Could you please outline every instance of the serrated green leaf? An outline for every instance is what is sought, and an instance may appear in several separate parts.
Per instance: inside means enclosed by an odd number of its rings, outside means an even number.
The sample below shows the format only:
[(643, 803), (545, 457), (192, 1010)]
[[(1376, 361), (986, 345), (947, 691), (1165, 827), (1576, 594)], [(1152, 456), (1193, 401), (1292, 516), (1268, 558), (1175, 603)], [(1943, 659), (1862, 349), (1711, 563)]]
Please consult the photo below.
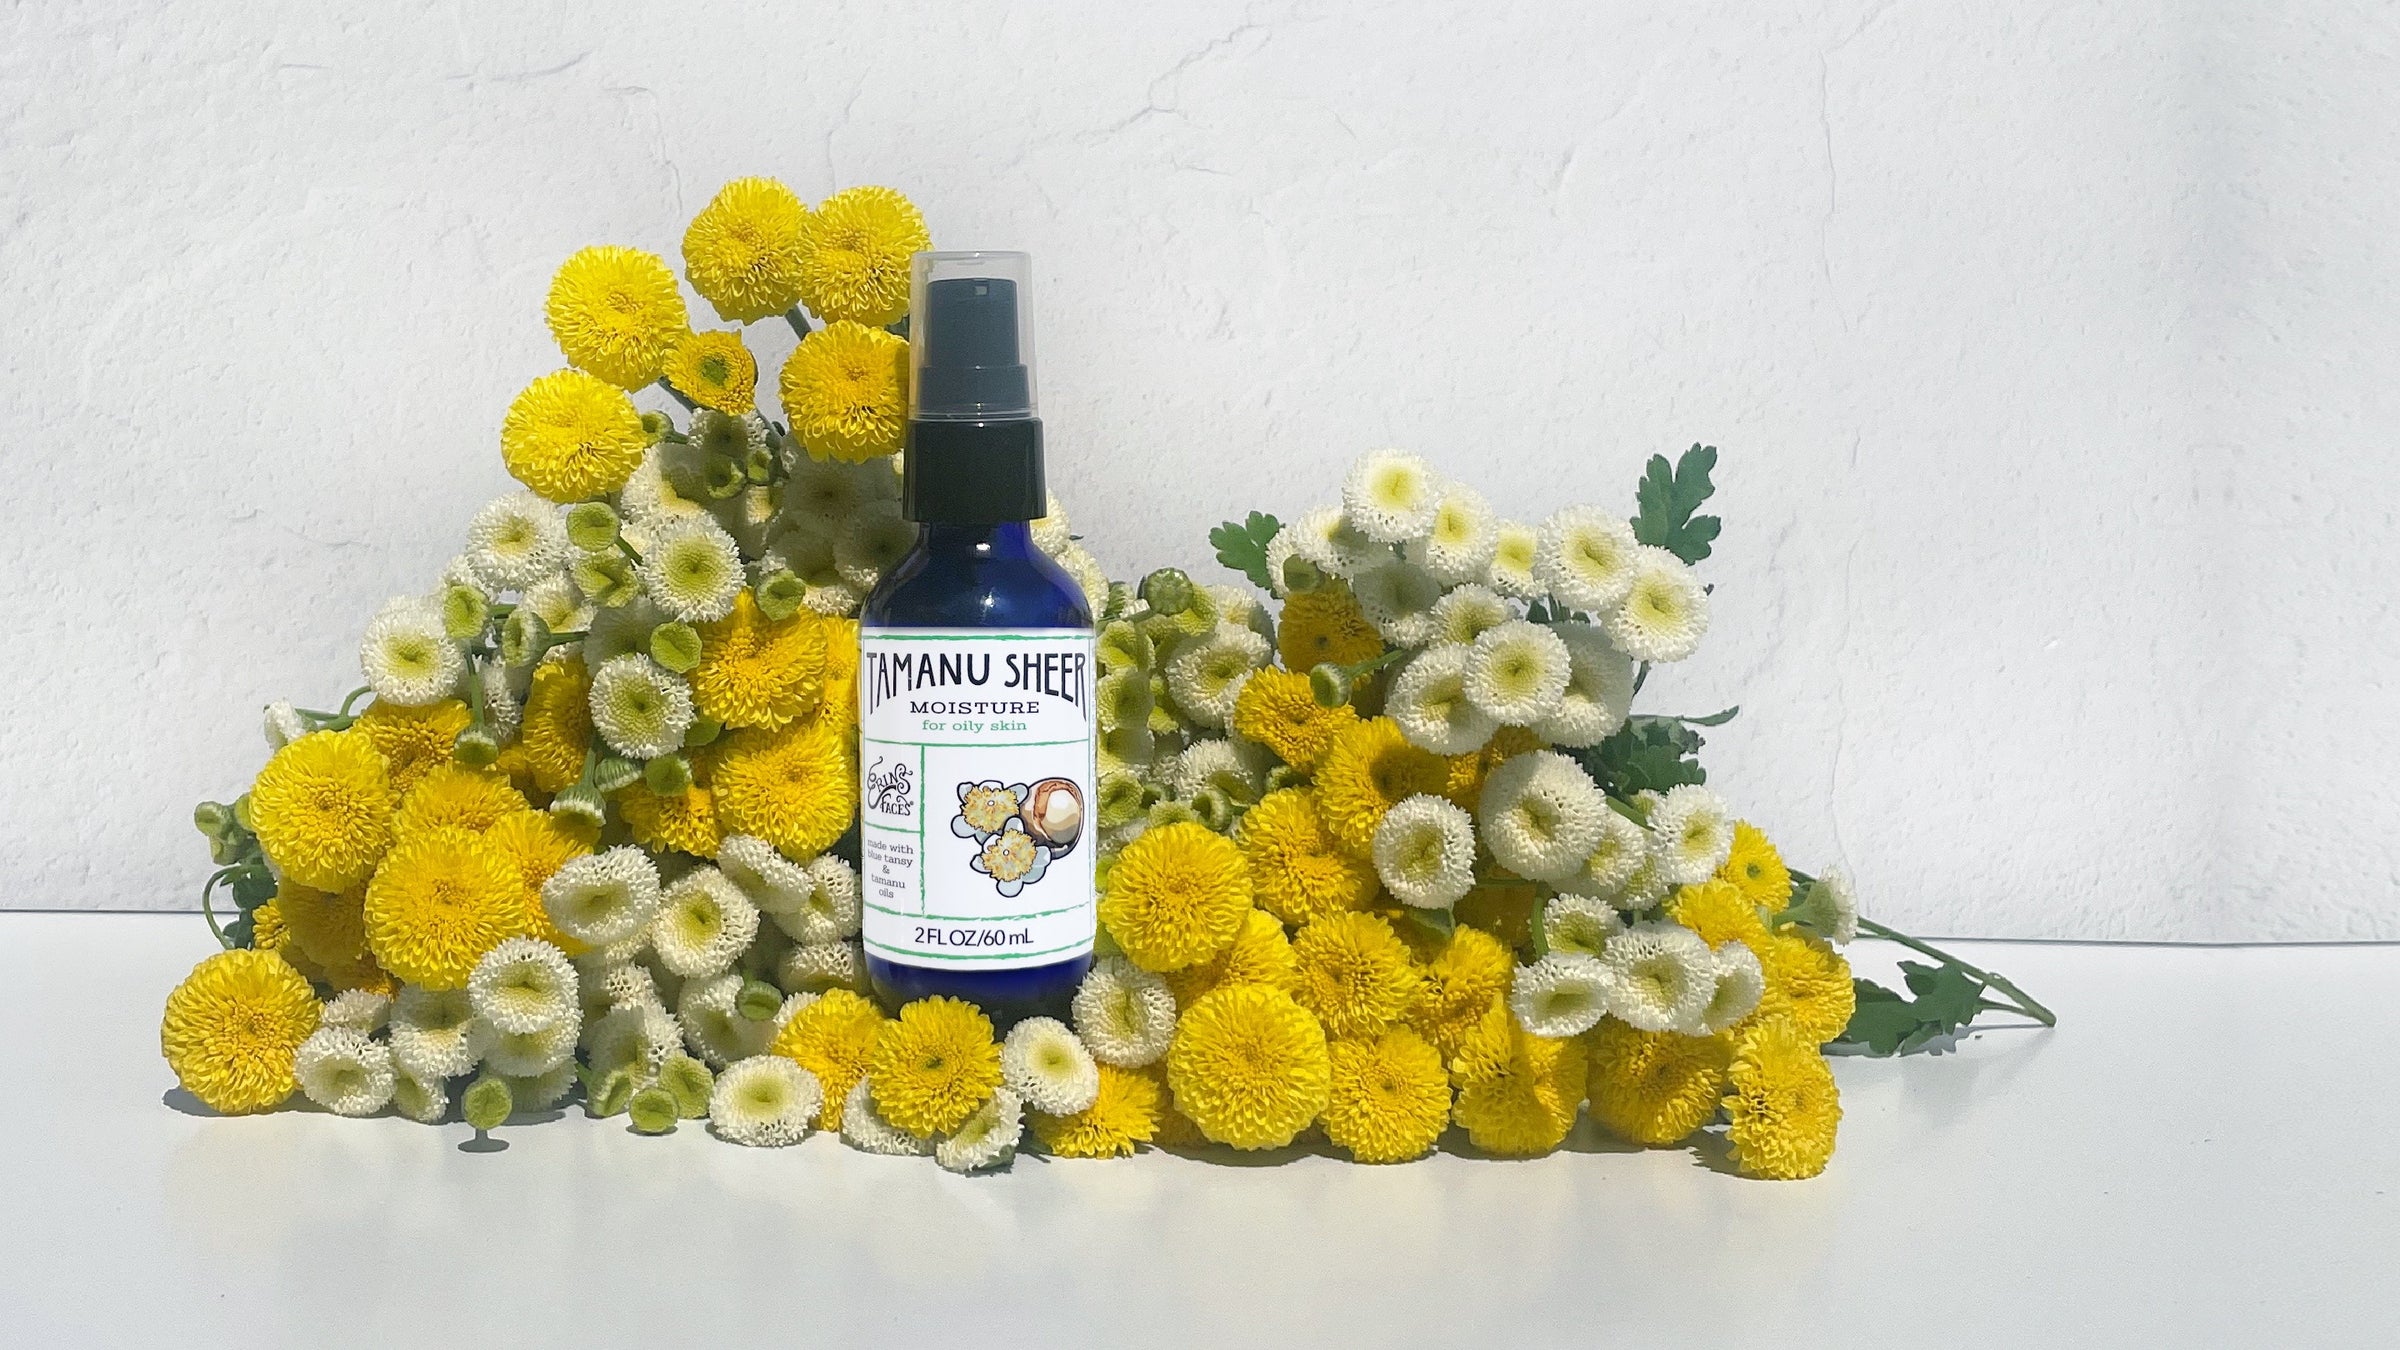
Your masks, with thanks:
[(1678, 719), (1642, 715), (1631, 718), (1622, 729), (1583, 754), (1583, 763), (1605, 787), (1622, 798), (1647, 789), (1663, 792), (1679, 785), (1706, 783), (1706, 771), (1695, 758), (1705, 742), (1698, 732)]
[(1981, 1008), (1984, 985), (1956, 965), (1931, 966), (1905, 960), (1899, 965), (1913, 999), (1868, 980), (1853, 978), (1856, 1000), (1853, 1015), (1838, 1042), (1862, 1047), (1878, 1057), (1910, 1053), (1941, 1037), (1953, 1035), (1971, 1023)]
[(1637, 488), (1638, 513), (1631, 521), (1638, 541), (1666, 549), (1688, 564), (1695, 564), (1708, 557), (1723, 525), (1719, 517), (1694, 515), (1715, 491), (1710, 476), (1717, 459), (1716, 447), (1696, 444), (1671, 468), (1664, 456), (1653, 455)]
[(1242, 523), (1226, 522), (1211, 530), (1208, 537), (1221, 564), (1244, 575), (1262, 590), (1270, 591), (1274, 589), (1265, 549), (1282, 526), (1274, 516), (1253, 510)]

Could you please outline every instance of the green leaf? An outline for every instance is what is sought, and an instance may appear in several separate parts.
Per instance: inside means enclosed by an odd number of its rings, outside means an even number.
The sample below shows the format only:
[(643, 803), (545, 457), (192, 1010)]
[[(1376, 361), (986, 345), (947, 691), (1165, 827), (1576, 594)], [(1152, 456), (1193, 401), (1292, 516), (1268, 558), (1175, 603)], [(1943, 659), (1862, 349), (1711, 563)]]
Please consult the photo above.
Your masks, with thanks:
[(1407, 906), (1402, 908), (1405, 917), (1434, 936), (1444, 939), (1450, 938), (1455, 929), (1455, 917), (1451, 911), (1442, 909), (1429, 909)]
[(1582, 754), (1583, 762), (1605, 788), (1622, 798), (1644, 790), (1666, 791), (1678, 785), (1706, 783), (1706, 771), (1695, 758), (1705, 742), (1699, 733), (1680, 719), (1637, 715), (1617, 732)]
[(1866, 979), (1853, 978), (1856, 1001), (1853, 1015), (1837, 1043), (1861, 1047), (1869, 1054), (1881, 1056), (1910, 1053), (1939, 1038), (1953, 1035), (1971, 1023), (1980, 1010), (1984, 984), (1954, 964), (1935, 966), (1905, 961), (1898, 963), (1913, 999)]
[(1273, 516), (1253, 510), (1243, 523), (1226, 522), (1211, 530), (1208, 537), (1221, 564), (1248, 577), (1261, 590), (1272, 592), (1274, 588), (1265, 550), (1281, 527), (1280, 522)]
[(1638, 513), (1631, 521), (1638, 541), (1667, 549), (1689, 565), (1710, 557), (1712, 542), (1717, 538), (1723, 524), (1718, 517), (1693, 514), (1714, 493), (1710, 475), (1718, 457), (1716, 447), (1694, 444), (1671, 469), (1665, 457), (1653, 455), (1637, 490)]

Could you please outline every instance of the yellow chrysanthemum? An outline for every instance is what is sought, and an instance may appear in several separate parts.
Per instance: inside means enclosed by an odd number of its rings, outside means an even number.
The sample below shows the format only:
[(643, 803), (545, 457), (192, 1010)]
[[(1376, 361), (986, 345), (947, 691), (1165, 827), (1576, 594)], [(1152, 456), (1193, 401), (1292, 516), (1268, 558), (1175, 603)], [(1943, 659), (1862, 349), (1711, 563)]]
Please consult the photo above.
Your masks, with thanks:
[(1477, 809), (1484, 782), (1493, 770), (1510, 757), (1544, 747), (1545, 742), (1528, 728), (1504, 725), (1481, 750), (1447, 758), (1448, 774), (1443, 796), (1470, 814)]
[(1000, 1049), (988, 1018), (972, 1004), (953, 998), (937, 996), (910, 1003), (882, 1029), (868, 1067), (870, 1090), (877, 1113), (896, 1128), (922, 1137), (950, 1133), (989, 1099), (1002, 1080)]
[(1855, 989), (1846, 959), (1823, 939), (1786, 930), (1752, 945), (1761, 963), (1766, 986), (1752, 1023), (1787, 1017), (1813, 1047), (1840, 1037), (1855, 1010)]
[(1820, 1174), (1832, 1155), (1841, 1114), (1837, 1084), (1827, 1062), (1802, 1030), (1781, 1019), (1769, 1019), (1742, 1032), (1728, 1076), (1732, 1091), (1723, 1100), (1729, 1123), (1727, 1135), (1738, 1168), (1751, 1175), (1776, 1179), (1798, 1179)]
[(1240, 849), (1230, 840), (1194, 822), (1182, 821), (1146, 831), (1121, 853), (1110, 868), (1098, 910), (1100, 922), (1128, 958), (1145, 969), (1160, 972), (1178, 970), (1208, 960), (1232, 943), (1253, 903), (1248, 868)]
[(370, 959), (363, 917), (365, 883), (343, 892), (329, 892), (302, 885), (287, 875), (279, 884), (276, 903), (289, 944), (316, 966), (329, 969), (354, 965)]
[(519, 902), (525, 934), (556, 946), (570, 956), (586, 951), (586, 945), (556, 929), (542, 901), (542, 887), (568, 860), (591, 853), (593, 841), (579, 836), (564, 820), (547, 812), (528, 809), (505, 816), (482, 833), (483, 845), (511, 868), (519, 882)]
[(1666, 906), (1666, 917), (1696, 932), (1713, 947), (1737, 940), (1755, 948), (1768, 933), (1752, 901), (1737, 884), (1719, 879), (1678, 888)]
[(1239, 822), (1238, 834), (1249, 868), (1257, 904), (1280, 919), (1297, 926), (1326, 915), (1362, 909), (1372, 902), (1380, 884), (1369, 860), (1341, 851), (1323, 825), (1311, 789), (1287, 787), (1265, 795)]
[(307, 980), (280, 957), (266, 952), (238, 950), (217, 953), (202, 961), (168, 997), (161, 1028), (161, 1049), (181, 1085), (213, 1110), (232, 1115), (273, 1109), (289, 1096), (296, 1084), (293, 1065), (297, 1048), (319, 1025), (320, 1007)]
[(1510, 1052), (1496, 1074), (1464, 1085), (1459, 1092), (1453, 1115), (1477, 1148), (1502, 1156), (1531, 1156), (1554, 1150), (1569, 1132), (1586, 1091), (1587, 1059), (1581, 1040), (1535, 1037), (1512, 1023)]
[(655, 850), (673, 850), (705, 858), (715, 858), (724, 836), (710, 789), (696, 782), (672, 797), (660, 797), (639, 779), (614, 797), (615, 805), (636, 842)]
[(1337, 734), (1359, 720), (1356, 710), (1347, 703), (1329, 709), (1316, 701), (1306, 672), (1271, 669), (1258, 670), (1247, 680), (1235, 701), (1232, 727), (1241, 737), (1266, 746), (1287, 764), (1304, 772), (1313, 771)]
[(1189, 1117), (1176, 1107), (1168, 1081), (1167, 1066), (1164, 1058), (1139, 1071), (1151, 1080), (1160, 1092), (1157, 1127), (1151, 1141), (1156, 1146), (1169, 1149), (1192, 1149), (1202, 1147), (1210, 1142), (1207, 1135)]
[(753, 592), (747, 587), (737, 594), (733, 610), (723, 619), (699, 627), (703, 656), (689, 675), (696, 709), (703, 715), (735, 728), (780, 726), (813, 710), (823, 690), (827, 661), (826, 624), (803, 609), (782, 620), (769, 620), (758, 608)]
[(581, 776), (592, 735), (587, 668), (579, 656), (537, 664), (524, 703), (518, 742), (535, 786), (545, 792), (556, 793), (575, 783)]
[(1691, 1037), (1671, 1032), (1644, 1032), (1612, 1017), (1606, 1018), (1589, 1034), (1588, 1097), (1592, 1117), (1600, 1124), (1629, 1141), (1654, 1146), (1672, 1145), (1684, 1140), (1714, 1117), (1725, 1088), (1732, 1036)]
[(815, 1075), (826, 1092), (818, 1123), (825, 1130), (840, 1130), (845, 1100), (860, 1079), (866, 1075), (886, 1020), (874, 1003), (852, 990), (832, 987), (786, 1022), (771, 1046), (771, 1053), (787, 1057)]
[(1245, 914), (1239, 932), (1225, 951), (1202, 963), (1167, 973), (1164, 978), (1180, 1007), (1185, 1007), (1223, 984), (1252, 983), (1263, 984), (1290, 992), (1294, 987), (1297, 975), (1296, 959), (1281, 922), (1265, 911), (1253, 908)]
[(591, 246), (578, 251), (563, 264), (555, 276), (547, 298), (546, 314), (551, 331), (570, 364), (623, 389), (641, 388), (658, 380), (669, 351), (687, 332), (688, 316), (677, 281), (662, 259), (644, 251), (614, 246)]
[(1445, 1063), (1457, 1052), (1495, 1002), (1506, 995), (1513, 975), (1514, 957), (1511, 949), (1493, 934), (1462, 922), (1433, 949), (1419, 953), (1420, 988), (1416, 1001), (1407, 1011), (1408, 1024), (1438, 1049)]
[(819, 621), (826, 653), (821, 693), (812, 717), (845, 728), (855, 728), (858, 716), (858, 695), (857, 684), (860, 654), (858, 624), (853, 618), (829, 618)]
[(808, 209), (787, 186), (771, 178), (749, 177), (728, 182), (688, 226), (681, 246), (687, 275), (693, 287), (726, 320), (748, 323), (787, 311), (801, 299), (801, 230)]
[(780, 398), (794, 436), (815, 459), (858, 463), (897, 452), (905, 439), (908, 398), (907, 342), (890, 333), (853, 322), (838, 322), (808, 334), (787, 359), (780, 376)]
[(758, 835), (791, 857), (806, 857), (823, 851), (846, 831), (857, 808), (857, 771), (852, 744), (837, 726), (813, 721), (797, 721), (776, 729), (749, 729), (732, 733), (716, 756), (709, 781), (719, 826), (724, 833)]
[(581, 371), (564, 370), (540, 377), (519, 394), (505, 414), (500, 434), (504, 464), (513, 476), (544, 498), (566, 504), (616, 493), (638, 465), (650, 442), (633, 403), (623, 390)]
[(1051, 1116), (1036, 1112), (1031, 1115), (1031, 1128), (1044, 1149), (1055, 1156), (1069, 1158), (1106, 1158), (1132, 1155), (1138, 1145), (1152, 1140), (1159, 1129), (1163, 1092), (1154, 1078), (1142, 1072), (1100, 1063), (1098, 1093), (1090, 1107), (1065, 1116)]
[(1762, 832), (1746, 821), (1736, 821), (1730, 857), (1715, 876), (1741, 888), (1752, 904), (1771, 913), (1780, 912), (1790, 904), (1792, 884), (1790, 874), (1778, 851)]
[(1329, 1099), (1330, 1059), (1324, 1030), (1314, 1016), (1283, 992), (1264, 985), (1228, 985), (1201, 998), (1180, 1017), (1165, 1063), (1175, 1104), (1208, 1138), (1243, 1150), (1285, 1146), (1324, 1111)]
[(1310, 591), (1295, 593), (1285, 603), (1277, 623), (1278, 653), (1286, 670), (1305, 673), (1319, 664), (1352, 665), (1374, 658), (1383, 651), (1382, 638), (1363, 615), (1345, 582), (1335, 579)]
[(327, 967), (323, 973), (323, 981), (337, 992), (357, 990), (391, 997), (397, 995), (399, 982), (370, 958), (336, 967)]
[(479, 833), (504, 817), (527, 809), (526, 799), (497, 770), (477, 769), (453, 762), (434, 766), (403, 798), (393, 823), (395, 838), (429, 828), (460, 828)]
[(364, 917), (369, 946), (377, 963), (398, 978), (436, 990), (461, 988), (478, 960), (497, 943), (523, 932), (526, 925), (520, 880), (514, 868), (473, 834), (454, 828), (422, 831), (398, 842), (378, 868), (365, 894)]
[(1401, 1019), (1418, 999), (1423, 982), (1406, 945), (1382, 916), (1364, 913), (1341, 913), (1320, 918), (1301, 929), (1293, 947), (1297, 970), (1296, 999), (1322, 1022), (1328, 1034), (1342, 1040), (1375, 1036)]
[(887, 187), (863, 186), (839, 191), (805, 216), (801, 226), (799, 277), (801, 297), (811, 310), (829, 322), (847, 320), (878, 326), (892, 324), (908, 311), (913, 255), (932, 247), (922, 214), (905, 196)]
[(1504, 996), (1495, 996), (1480, 1012), (1471, 1018), (1461, 1016), (1448, 1063), (1454, 1085), (1461, 1087), (1492, 1082), (1507, 1070), (1521, 1028), (1509, 1011)]
[(456, 738), (470, 726), (471, 716), (463, 701), (452, 699), (412, 708), (375, 701), (356, 720), (350, 730), (365, 737), (383, 758), (393, 800), (399, 802), (434, 768), (451, 762)]
[(1461, 924), (1470, 924), (1493, 934), (1509, 946), (1522, 947), (1530, 943), (1532, 915), (1541, 895), (1534, 883), (1508, 877), (1488, 877), (1477, 884), (1454, 908), (1454, 916)]
[(1440, 795), (1447, 787), (1448, 765), (1443, 758), (1409, 744), (1396, 722), (1385, 716), (1359, 722), (1338, 734), (1319, 765), (1314, 782), (1317, 808), (1336, 843), (1355, 857), (1370, 857), (1375, 833), (1389, 809), (1407, 797), (1421, 793)]
[(756, 411), (757, 360), (735, 333), (716, 331), (691, 333), (677, 343), (667, 358), (663, 377), (672, 388), (700, 406), (740, 417)]
[(250, 943), (250, 950), (269, 953), (278, 953), (289, 939), (289, 932), (278, 903), (269, 900), (251, 912), (252, 925)]
[(262, 849), (283, 875), (318, 890), (341, 891), (368, 877), (391, 840), (393, 787), (384, 762), (369, 737), (320, 730), (290, 742), (274, 753), (255, 781), (250, 796), (250, 814)]
[(1449, 1080), (1440, 1051), (1410, 1029), (1396, 1028), (1371, 1041), (1335, 1041), (1330, 1048), (1329, 1101), (1323, 1117), (1327, 1137), (1362, 1163), (1405, 1162), (1430, 1151), (1449, 1122), (1452, 1101)]

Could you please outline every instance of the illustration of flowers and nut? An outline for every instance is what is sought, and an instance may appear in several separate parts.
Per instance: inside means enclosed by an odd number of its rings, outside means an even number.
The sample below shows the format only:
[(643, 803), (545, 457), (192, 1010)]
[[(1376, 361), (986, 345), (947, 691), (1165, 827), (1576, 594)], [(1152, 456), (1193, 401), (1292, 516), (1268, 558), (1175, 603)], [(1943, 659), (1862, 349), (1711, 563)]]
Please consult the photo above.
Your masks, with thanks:
[(948, 826), (955, 836), (976, 841), (980, 849), (970, 862), (974, 870), (991, 878), (1001, 896), (1013, 897), (1042, 880), (1052, 860), (1072, 852), (1083, 830), (1084, 806), (1081, 792), (1069, 778), (1048, 778), (1034, 784), (1003, 784), (995, 780), (957, 784), (959, 808)]

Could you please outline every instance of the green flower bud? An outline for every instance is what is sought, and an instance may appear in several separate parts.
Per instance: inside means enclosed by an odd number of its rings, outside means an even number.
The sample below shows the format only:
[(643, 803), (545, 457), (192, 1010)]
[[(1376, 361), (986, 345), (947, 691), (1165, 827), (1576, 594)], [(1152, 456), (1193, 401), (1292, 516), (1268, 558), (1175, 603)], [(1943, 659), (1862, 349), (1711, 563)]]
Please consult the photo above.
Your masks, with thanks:
[(763, 1022), (772, 1019), (781, 1008), (784, 996), (777, 987), (762, 980), (750, 979), (745, 981), (736, 999), (736, 1008), (742, 1017), (752, 1022)]
[(513, 1096), (507, 1083), (497, 1076), (486, 1074), (466, 1089), (462, 1100), (464, 1120), (479, 1132), (487, 1132), (498, 1127), (508, 1119), (514, 1110)]
[(1149, 635), (1133, 622), (1121, 619), (1105, 624), (1099, 635), (1096, 653), (1104, 671), (1148, 671), (1155, 661), (1156, 648)]
[(1150, 573), (1141, 583), (1139, 594), (1155, 613), (1171, 616), (1180, 614), (1192, 604), (1196, 589), (1183, 571), (1175, 568), (1161, 568)]
[(1143, 785), (1134, 775), (1120, 771), (1101, 775), (1097, 787), (1097, 823), (1102, 828), (1114, 828), (1128, 823), (1141, 813), (1145, 806)]
[(578, 557), (571, 566), (570, 574), (578, 589), (595, 603), (604, 607), (617, 608), (629, 603), (640, 596), (639, 576), (629, 558), (619, 554), (589, 554)]
[(1192, 804), (1173, 800), (1160, 801), (1150, 808), (1148, 815), (1149, 826), (1154, 829), (1171, 824), (1189, 822), (1205, 824)]
[(643, 769), (629, 760), (614, 756), (603, 757), (596, 767), (593, 776), (593, 787), (603, 796), (613, 794), (629, 786), (642, 776)]
[(1320, 663), (1310, 670), (1309, 677), (1312, 696), (1320, 705), (1329, 708), (1338, 707), (1348, 702), (1352, 689), (1350, 677), (1342, 668), (1328, 663)]
[(522, 668), (536, 662), (549, 646), (550, 629), (539, 616), (521, 606), (511, 612), (501, 625), (499, 637), (499, 652), (502, 662), (510, 668)]
[(227, 827), (233, 823), (232, 813), (228, 807), (213, 801), (203, 801), (194, 807), (193, 818), (194, 826), (204, 834), (214, 836), (225, 832)]
[(1108, 595), (1099, 619), (1104, 623), (1125, 617), (1131, 610), (1137, 598), (1134, 588), (1127, 583), (1112, 581), (1109, 585)]
[(1190, 806), (1197, 819), (1211, 830), (1221, 832), (1230, 827), (1235, 815), (1233, 805), (1228, 795), (1216, 787), (1202, 787), (1191, 799)]
[(1307, 781), (1307, 774), (1287, 764), (1277, 763), (1270, 768), (1265, 776), (1265, 791), (1269, 793), (1302, 784)]
[(588, 1114), (605, 1119), (626, 1110), (636, 1090), (635, 1078), (630, 1068), (618, 1068), (601, 1078), (597, 1084), (586, 1085), (586, 1102)]
[(760, 580), (755, 588), (754, 596), (760, 610), (768, 619), (781, 621), (799, 610), (804, 602), (806, 587), (800, 579), (787, 569), (779, 569)]
[(678, 1116), (685, 1119), (696, 1119), (706, 1116), (714, 1082), (713, 1075), (703, 1062), (686, 1054), (677, 1053), (669, 1056), (659, 1070), (657, 1086), (663, 1088), (671, 1095)]
[(251, 793), (245, 792), (236, 798), (232, 805), (232, 809), (236, 823), (244, 830), (255, 832), (255, 826), (251, 813)]
[(714, 500), (730, 498), (745, 488), (748, 481), (743, 465), (723, 453), (710, 453), (704, 463), (702, 485), (708, 498)]
[[(1113, 869), (1116, 859), (1115, 855), (1097, 858), (1094, 865), (1094, 887), (1096, 892), (1105, 892), (1109, 874)], [(1114, 942), (1103, 924), (1095, 935), (1095, 959), (1109, 955), (1115, 952), (1098, 950), (1103, 945), (1113, 948)]]
[(672, 1130), (678, 1117), (676, 1097), (666, 1088), (655, 1084), (638, 1090), (628, 1101), (631, 1127), (638, 1133), (649, 1135), (663, 1134)]
[(767, 484), (771, 479), (776, 462), (774, 451), (763, 446), (749, 452), (744, 464), (745, 475), (752, 484)]
[(481, 633), (489, 619), (490, 607), (488, 599), (480, 590), (462, 583), (452, 583), (444, 588), (439, 606), (446, 634), (454, 640), (465, 641)]
[(458, 763), (477, 768), (488, 767), (496, 761), (500, 752), (500, 744), (489, 732), (480, 726), (471, 726), (454, 740), (453, 754)]
[(700, 636), (692, 625), (677, 621), (661, 624), (651, 631), (649, 642), (650, 654), (659, 665), (676, 674), (686, 674), (699, 664), (703, 654), (703, 644)]
[(723, 723), (716, 719), (703, 716), (696, 716), (687, 732), (683, 744), (686, 750), (698, 749), (714, 742), (723, 731)]
[(644, 433), (651, 444), (655, 444), (662, 438), (673, 431), (673, 421), (662, 411), (646, 411), (640, 414), (640, 422)]
[(688, 761), (678, 753), (651, 758), (644, 764), (642, 777), (651, 792), (661, 797), (679, 797), (691, 787), (693, 778)]
[(239, 854), (239, 845), (233, 838), (223, 835), (210, 837), (209, 844), (211, 861), (221, 866), (229, 865), (235, 861)]
[(1307, 559), (1295, 555), (1286, 559), (1282, 567), (1282, 578), (1286, 591), (1293, 593), (1305, 593), (1316, 589), (1323, 584), (1325, 577), (1321, 569)]
[(614, 548), (620, 533), (620, 518), (607, 502), (593, 501), (577, 504), (566, 515), (566, 527), (569, 540), (577, 549), (589, 552), (605, 552)]
[(591, 828), (598, 829), (606, 823), (606, 807), (600, 796), (588, 786), (579, 783), (566, 789), (553, 798), (548, 808), (550, 812), (563, 818), (582, 821)]

